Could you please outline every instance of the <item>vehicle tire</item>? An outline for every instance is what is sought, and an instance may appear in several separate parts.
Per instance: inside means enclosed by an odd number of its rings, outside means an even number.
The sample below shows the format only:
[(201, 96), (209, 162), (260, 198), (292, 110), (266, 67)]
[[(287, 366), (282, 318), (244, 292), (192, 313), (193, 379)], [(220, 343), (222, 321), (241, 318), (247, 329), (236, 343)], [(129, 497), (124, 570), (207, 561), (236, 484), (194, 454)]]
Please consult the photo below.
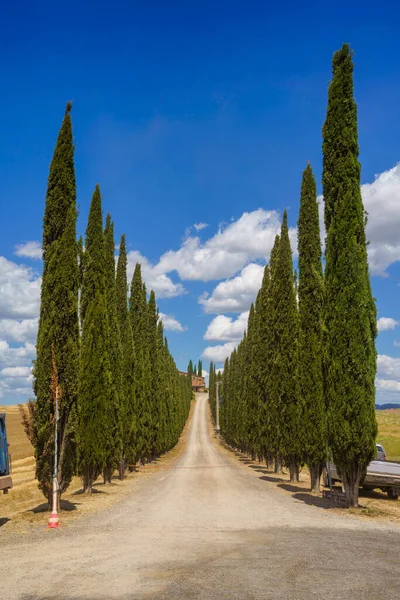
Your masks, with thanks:
[(394, 500), (397, 500), (399, 496), (398, 493), (391, 489), (387, 490), (388, 499)]

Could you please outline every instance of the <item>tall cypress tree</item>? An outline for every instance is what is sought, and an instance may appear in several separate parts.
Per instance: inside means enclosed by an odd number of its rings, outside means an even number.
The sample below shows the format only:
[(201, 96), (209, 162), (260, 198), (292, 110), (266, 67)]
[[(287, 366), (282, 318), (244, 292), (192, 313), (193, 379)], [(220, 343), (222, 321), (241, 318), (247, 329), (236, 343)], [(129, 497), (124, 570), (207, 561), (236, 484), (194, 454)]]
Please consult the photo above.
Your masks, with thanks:
[(329, 87), (327, 115), (323, 130), (323, 190), (325, 205), (326, 251), (325, 292), (326, 296), (325, 323), (326, 332), (325, 347), (325, 392), (328, 405), (328, 434), (334, 460), (341, 473), (349, 506), (358, 506), (358, 486), (368, 464), (374, 455), (377, 430), (375, 414), (375, 398), (376, 352), (375, 348), (376, 326), (376, 310), (370, 287), (365, 232), (365, 215), (361, 196), (357, 117), (357, 109), (353, 95), (353, 68), (352, 53), (348, 45), (344, 44), (342, 48), (333, 55), (333, 77)]
[(131, 320), (128, 309), (127, 259), (125, 235), (121, 237), (117, 267), (116, 280), (116, 307), (122, 351), (122, 395), (120, 406), (122, 425), (122, 436), (123, 444), (120, 462), (120, 479), (123, 479), (127, 465), (128, 464), (134, 465), (137, 460), (137, 420), (135, 396), (135, 383), (134, 378), (135, 358)]
[(270, 376), (273, 382), (272, 399), (278, 423), (276, 431), (279, 451), (290, 471), (291, 481), (297, 480), (299, 468), (302, 456), (302, 448), (300, 432), (300, 398), (298, 380), (298, 319), (297, 306), (294, 287), (292, 258), (287, 221), (287, 214), (285, 209), (282, 225), (278, 252), (274, 269), (272, 290), (273, 300), (273, 310), (275, 315), (274, 332), (274, 359)]
[(315, 180), (309, 164), (303, 173), (298, 224), (299, 276), (298, 294), (299, 298), (299, 377), (302, 402), (302, 426), (305, 455), (311, 478), (311, 491), (319, 492), (320, 478), (326, 458), (326, 416), (323, 386), (322, 351), (323, 302), (323, 279), (319, 219)]
[(198, 367), (197, 371), (199, 376), (202, 376), (202, 362), (200, 359), (198, 362)]
[(104, 479), (105, 483), (111, 483), (111, 477), (114, 470), (119, 464), (122, 452), (122, 414), (121, 410), (122, 398), (122, 350), (117, 315), (116, 288), (115, 263), (114, 250), (115, 245), (114, 240), (114, 227), (109, 213), (106, 218), (106, 224), (104, 232), (105, 273), (106, 296), (109, 331), (109, 347), (112, 382), (112, 386), (110, 398), (110, 402), (108, 406), (109, 416), (107, 420), (110, 426), (107, 431), (107, 457), (104, 472)]
[(34, 390), (37, 400), (37, 407), (33, 424), (35, 445), (36, 473), (40, 488), (51, 505), (54, 456), (54, 409), (51, 394), (52, 356), (53, 346), (62, 396), (58, 426), (58, 481), (60, 494), (66, 490), (71, 480), (75, 466), (75, 448), (72, 418), (76, 405), (78, 386), (79, 341), (78, 296), (79, 280), (76, 235), (76, 188), (74, 162), (74, 150), (71, 117), (71, 104), (68, 102), (50, 167), (43, 224), (43, 271), (39, 325), (37, 341), (37, 357), (34, 370)]
[(85, 492), (91, 492), (93, 483), (106, 465), (110, 449), (108, 433), (111, 424), (109, 420), (114, 388), (111, 368), (109, 347), (110, 335), (107, 306), (104, 241), (100, 189), (97, 185), (92, 199), (86, 233), (85, 258), (85, 267), (81, 298), (84, 303), (81, 359), (80, 364), (78, 411), (78, 469), (83, 479)]
[(148, 309), (146, 299), (146, 292), (142, 281), (140, 264), (138, 263), (135, 268), (131, 285), (131, 292), (129, 300), (129, 306), (136, 360), (134, 372), (135, 392), (135, 398), (137, 410), (137, 438), (138, 458), (143, 463), (151, 457), (152, 431), (151, 396), (151, 374), (148, 337)]

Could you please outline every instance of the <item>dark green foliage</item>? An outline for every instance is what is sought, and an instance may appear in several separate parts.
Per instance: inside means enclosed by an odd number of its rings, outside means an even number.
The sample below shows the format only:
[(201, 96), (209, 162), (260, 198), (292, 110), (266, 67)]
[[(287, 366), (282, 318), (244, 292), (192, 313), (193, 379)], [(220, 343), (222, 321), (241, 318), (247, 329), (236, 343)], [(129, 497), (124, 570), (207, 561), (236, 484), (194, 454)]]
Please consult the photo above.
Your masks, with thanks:
[(303, 174), (298, 225), (299, 275), (298, 295), (299, 299), (299, 377), (302, 402), (302, 422), (305, 456), (311, 475), (311, 486), (314, 492), (319, 490), (319, 478), (326, 459), (326, 416), (323, 387), (322, 342), (323, 314), (323, 279), (319, 219), (315, 179), (309, 164)]
[(200, 359), (198, 362), (198, 367), (197, 372), (199, 376), (202, 376), (202, 362)]
[(78, 470), (84, 482), (84, 491), (91, 492), (93, 482), (104, 468), (116, 460), (115, 454), (119, 452), (118, 443), (116, 452), (110, 439), (110, 429), (114, 430), (113, 416), (117, 399), (116, 388), (111, 369), (110, 350), (110, 331), (108, 315), (106, 278), (106, 257), (104, 240), (100, 189), (97, 185), (91, 202), (86, 237), (84, 271), (81, 301), (83, 306), (82, 343), (79, 384), (78, 413)]
[(109, 341), (108, 348), (110, 356), (110, 361), (112, 380), (112, 386), (108, 408), (109, 412), (107, 420), (110, 425), (107, 431), (107, 446), (106, 451), (107, 457), (104, 475), (105, 480), (111, 483), (111, 475), (115, 468), (119, 465), (122, 455), (123, 440), (122, 421), (122, 367), (123, 363), (122, 356), (122, 349), (117, 314), (116, 285), (114, 244), (114, 229), (110, 214), (107, 214), (106, 225), (104, 232), (105, 270), (106, 297), (109, 332)]
[(116, 309), (121, 343), (122, 355), (122, 394), (120, 404), (120, 409), (122, 417), (123, 442), (122, 455), (120, 470), (120, 477), (123, 477), (125, 464), (134, 464), (137, 459), (137, 431), (134, 375), (135, 359), (131, 320), (128, 310), (127, 291), (128, 293), (127, 274), (127, 260), (125, 234), (121, 236), (116, 278)]
[(149, 330), (149, 315), (145, 288), (142, 281), (140, 264), (136, 264), (132, 280), (129, 302), (130, 314), (135, 352), (135, 366), (134, 373), (135, 395), (137, 414), (136, 422), (137, 426), (137, 458), (142, 462), (151, 459), (154, 440), (153, 432), (155, 424), (153, 423), (151, 402), (153, 397), (152, 380), (152, 373), (150, 359)]
[(68, 104), (59, 134), (50, 168), (43, 226), (43, 271), (40, 314), (37, 344), (37, 355), (34, 371), (34, 390), (37, 400), (33, 426), (35, 443), (36, 473), (40, 488), (50, 503), (54, 454), (54, 408), (51, 395), (52, 351), (53, 345), (60, 386), (62, 393), (58, 431), (59, 454), (58, 479), (60, 494), (67, 489), (75, 469), (75, 451), (73, 421), (78, 389), (79, 333), (78, 310), (78, 286), (79, 282), (76, 237), (76, 192), (74, 162), (74, 151), (70, 113), (72, 107)]
[(277, 428), (276, 433), (278, 454), (282, 456), (285, 462), (289, 466), (292, 479), (296, 477), (302, 456), (302, 447), (300, 431), (300, 425), (298, 371), (298, 316), (293, 277), (292, 253), (289, 239), (286, 210), (283, 217), (279, 246), (273, 273), (272, 292), (272, 303), (274, 314), (274, 362), (271, 369), (271, 398), (277, 420)]
[(360, 165), (358, 159), (357, 109), (353, 96), (353, 63), (350, 47), (346, 44), (333, 56), (333, 78), (329, 87), (327, 116), (323, 129), (323, 189), (325, 204), (326, 246), (325, 295), (326, 299), (325, 318), (325, 392), (328, 409), (328, 433), (334, 461), (341, 471), (349, 505), (358, 505), (358, 484), (367, 465), (374, 455), (374, 447), (377, 430), (374, 406), (375, 396), (376, 352), (375, 347), (376, 325), (376, 310), (370, 286), (365, 234), (365, 218), (360, 189)]

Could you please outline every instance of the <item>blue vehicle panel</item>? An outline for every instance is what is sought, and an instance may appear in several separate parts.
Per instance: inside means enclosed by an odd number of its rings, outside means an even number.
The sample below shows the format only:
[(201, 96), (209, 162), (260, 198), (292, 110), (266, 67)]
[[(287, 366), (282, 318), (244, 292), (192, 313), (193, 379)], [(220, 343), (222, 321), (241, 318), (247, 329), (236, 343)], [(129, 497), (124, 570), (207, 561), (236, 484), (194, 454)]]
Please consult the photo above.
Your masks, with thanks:
[(9, 465), (8, 448), (6, 432), (6, 420), (5, 422), (6, 417), (5, 413), (0, 413), (0, 476), (9, 475)]

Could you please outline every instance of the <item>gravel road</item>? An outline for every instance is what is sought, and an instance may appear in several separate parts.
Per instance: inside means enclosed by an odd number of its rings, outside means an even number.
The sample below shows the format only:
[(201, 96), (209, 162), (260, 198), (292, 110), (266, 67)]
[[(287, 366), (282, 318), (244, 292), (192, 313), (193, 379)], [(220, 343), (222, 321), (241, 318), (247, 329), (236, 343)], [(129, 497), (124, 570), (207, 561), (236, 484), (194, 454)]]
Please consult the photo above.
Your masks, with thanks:
[(282, 492), (211, 441), (207, 420), (207, 396), (198, 393), (186, 451), (172, 469), (160, 469), (147, 478), (132, 479), (132, 494), (117, 504), (65, 530), (41, 532), (37, 535), (2, 540), (0, 528), (0, 598), (6, 600), (20, 599), (29, 600), (98, 600), (119, 599), (224, 600), (279, 599), (302, 600), (350, 597), (356, 600), (398, 600), (400, 592), (400, 527), (368, 522), (309, 505)]

